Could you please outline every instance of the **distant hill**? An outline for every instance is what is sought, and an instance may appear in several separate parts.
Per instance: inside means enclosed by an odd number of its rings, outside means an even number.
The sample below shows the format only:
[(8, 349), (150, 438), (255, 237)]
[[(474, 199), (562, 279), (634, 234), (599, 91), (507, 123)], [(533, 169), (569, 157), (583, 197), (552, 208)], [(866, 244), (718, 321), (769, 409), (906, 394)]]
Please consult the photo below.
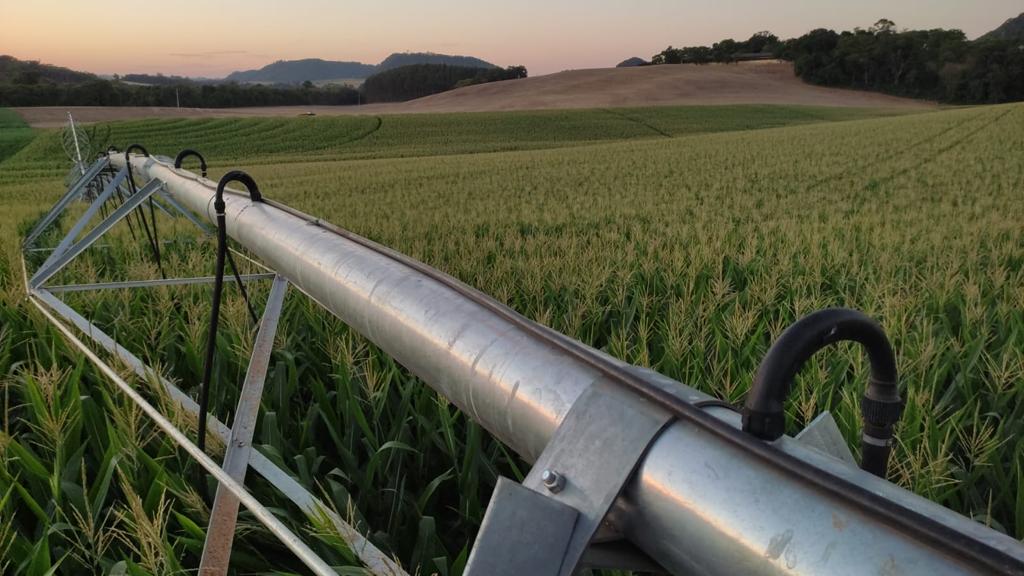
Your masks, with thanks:
[(450, 66), (457, 66), (471, 68), (496, 68), (496, 65), (474, 57), (431, 53), (393, 53), (380, 63), (377, 67), (378, 71), (382, 71), (403, 66), (418, 64), (446, 64)]
[(616, 68), (632, 67), (649, 65), (647, 61), (641, 58), (637, 57), (631, 57), (617, 64)]
[(296, 84), (309, 80), (313, 81), (355, 78), (365, 78), (377, 71), (375, 66), (357, 62), (335, 61), (328, 61), (320, 59), (304, 59), (289, 61), (278, 61), (257, 70), (241, 71), (234, 72), (227, 76), (224, 80), (242, 83), (250, 82)]
[(1014, 18), (1009, 19), (996, 29), (980, 37), (979, 40), (989, 39), (1012, 40), (1024, 40), (1024, 12), (1022, 14)]
[(905, 108), (931, 108), (931, 103), (863, 91), (829, 88), (808, 84), (795, 77), (793, 64), (782, 62), (742, 62), (734, 64), (673, 65), (574, 70), (527, 78), (467, 86), (403, 103), (387, 110), (413, 113), (436, 112), (470, 112), (548, 109), (742, 104), (757, 104)]
[(373, 65), (356, 62), (330, 61), (319, 59), (310, 59), (287, 61), (278, 61), (257, 70), (239, 71), (228, 75), (224, 80), (237, 82), (297, 84), (308, 80), (313, 82), (342, 79), (364, 79), (376, 73), (404, 66), (418, 64), (446, 64), (452, 66), (479, 68), (496, 68), (495, 65), (474, 57), (426, 53), (393, 53), (378, 65)]
[(0, 84), (25, 84), (29, 85), (42, 83), (65, 84), (74, 84), (97, 79), (97, 75), (72, 70), (67, 68), (45, 64), (35, 61), (25, 61), (6, 55), (0, 55)]

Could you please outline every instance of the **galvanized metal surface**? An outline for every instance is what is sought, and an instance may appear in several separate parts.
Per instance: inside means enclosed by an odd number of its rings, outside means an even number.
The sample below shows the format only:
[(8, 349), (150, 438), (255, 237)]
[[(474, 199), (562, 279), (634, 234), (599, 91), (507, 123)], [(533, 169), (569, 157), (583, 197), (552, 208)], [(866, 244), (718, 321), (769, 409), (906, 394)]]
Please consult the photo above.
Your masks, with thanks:
[[(533, 573), (541, 554), (551, 575), (570, 576), (576, 572), (586, 550), (633, 471), (658, 433), (673, 417), (667, 410), (608, 383), (600, 382), (584, 391), (574, 404), (523, 482), (524, 490), (514, 490), (507, 486), (493, 495), (466, 567), (466, 576), (516, 576)], [(551, 499), (564, 506), (558, 508), (537, 499)], [(565, 521), (566, 510), (572, 511), (572, 522)]]
[[(159, 181), (152, 180), (134, 195), (129, 198), (82, 238), (62, 252), (55, 251), (50, 258), (30, 279), (30, 286), (39, 287), (87, 248), (154, 193), (163, 186)], [(98, 206), (100, 202), (95, 202), (92, 206)], [(68, 234), (65, 238), (66, 241), (72, 235)]]
[(608, 383), (598, 382), (583, 392), (572, 407), (522, 484), (538, 492), (546, 491), (549, 497), (578, 510), (580, 515), (576, 522), (559, 571), (560, 576), (572, 576), (587, 547), (649, 446), (657, 435), (673, 417), (667, 410)]
[[(249, 465), (309, 517), (326, 518), (333, 526), (371, 573), (377, 576), (409, 576), (398, 564), (378, 549), (335, 512), (310, 493), (290, 475), (257, 451), (251, 451)], [(26, 289), (37, 306), (44, 305), (54, 313), (70, 323), (104, 350), (115, 356), (140, 378), (158, 381), (174, 403), (194, 417), (198, 416), (199, 408), (196, 402), (172, 383), (153, 370), (132, 353), (121, 346), (112, 338), (46, 289), (31, 290), (26, 281)], [(208, 419), (209, 431), (225, 443), (229, 442), (231, 430), (213, 416)]]
[[(254, 204), (246, 196), (231, 194), (226, 197), (227, 233), (331, 312), (358, 330), (530, 461), (538, 457), (575, 400), (601, 378), (593, 368), (554, 349), (446, 285), (380, 252), (265, 204)], [(682, 574), (847, 574), (926, 573), (932, 576), (970, 573), (970, 568), (939, 546), (926, 545), (851, 507), (846, 501), (827, 495), (691, 424), (678, 422), (668, 427), (653, 444), (612, 515), (625, 536), (671, 571)], [(1022, 544), (895, 486), (784, 438), (777, 448), (894, 502), (898, 502), (1024, 561)], [(165, 181), (169, 193), (185, 206), (212, 221), (213, 187), (208, 183), (150, 159), (135, 157), (132, 165), (140, 174)], [(715, 414), (738, 428), (738, 415), (715, 409)]]
[(826, 411), (820, 414), (793, 438), (806, 446), (820, 451), (843, 461), (852, 466), (858, 465), (830, 412)]
[(94, 162), (86, 171), (67, 191), (32, 229), (24, 241), (24, 246), (32, 246), (35, 241), (64, 211), (70, 203), (79, 197), (84, 189), (110, 164), (106, 157), (102, 157)]
[(158, 194), (159, 198), (165, 201), (172, 206), (178, 214), (186, 218), (204, 233), (208, 235), (213, 234), (213, 229), (207, 224), (198, 219), (191, 211), (187, 210), (183, 207), (171, 196), (163, 192)]
[(500, 476), (482, 522), (478, 536), (467, 562), (464, 576), (558, 576), (573, 534), (573, 528), (581, 514), (575, 509), (504, 477)]
[[(254, 344), (232, 423), (230, 439), (227, 445), (222, 468), (240, 484), (244, 482), (252, 450), (251, 443), (255, 430), (263, 389), (287, 287), (287, 281), (277, 276), (272, 285)], [(223, 485), (219, 485), (211, 513), (199, 570), (200, 576), (213, 576), (227, 574), (237, 518), (239, 502), (236, 496)]]
[(106, 184), (100, 194), (89, 206), (59, 243), (43, 266), (44, 267), (48, 266), (54, 259), (59, 257), (66, 252), (69, 246), (74, 242), (89, 223), (96, 215), (105, 202), (110, 198), (117, 189), (118, 185), (127, 175), (127, 169), (122, 169), (115, 175), (111, 181)]

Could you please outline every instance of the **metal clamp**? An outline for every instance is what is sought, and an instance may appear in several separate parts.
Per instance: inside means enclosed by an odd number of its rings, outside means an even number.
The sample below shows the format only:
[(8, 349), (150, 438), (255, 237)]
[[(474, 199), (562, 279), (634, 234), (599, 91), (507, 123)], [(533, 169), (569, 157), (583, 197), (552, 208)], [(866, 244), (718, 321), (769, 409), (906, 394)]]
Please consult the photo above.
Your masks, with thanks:
[[(592, 386), (577, 399), (521, 486), (501, 477), (485, 515), (465, 571), (466, 576), (510, 576), (524, 574), (540, 576), (571, 576), (580, 564), (614, 503), (649, 447), (672, 418), (668, 411), (609, 383), (600, 382)], [(617, 426), (622, 422), (629, 422), (629, 426)]]

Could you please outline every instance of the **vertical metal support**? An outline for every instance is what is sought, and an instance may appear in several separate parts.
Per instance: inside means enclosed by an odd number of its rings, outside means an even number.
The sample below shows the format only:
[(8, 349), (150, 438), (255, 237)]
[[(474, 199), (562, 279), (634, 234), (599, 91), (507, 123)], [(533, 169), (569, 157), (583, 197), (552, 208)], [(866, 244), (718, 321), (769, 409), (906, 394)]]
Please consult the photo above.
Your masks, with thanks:
[(51, 225), (73, 200), (77, 198), (88, 184), (92, 182), (109, 164), (108, 157), (103, 157), (94, 162), (82, 177), (78, 179), (33, 228), (24, 241), (24, 246), (30, 247), (42, 232)]
[(85, 169), (77, 134), (76, 126), (73, 118), (71, 112), (68, 112), (67, 114), (73, 139), (76, 155), (76, 165), (84, 176), (85, 173)]
[(155, 192), (162, 187), (163, 183), (157, 180), (152, 180), (136, 194), (129, 198), (119, 207), (78, 242), (69, 248), (62, 254), (53, 258), (36, 272), (30, 281), (30, 285), (34, 288), (38, 288), (48, 279), (58, 272), (105, 233)]
[[(231, 437), (226, 449), (223, 465), (223, 470), (239, 483), (243, 485), (250, 458), (252, 438), (254, 434), (264, 385), (279, 320), (288, 285), (288, 281), (278, 275), (274, 280), (253, 348), (231, 429)], [(217, 490), (208, 528), (199, 570), (200, 576), (217, 576), (227, 574), (239, 506), (239, 499), (221, 484)]]
[(122, 169), (115, 176), (105, 187), (101, 194), (96, 198), (64, 237), (42, 266), (45, 267), (61, 256), (78, 237), (84, 229), (99, 211), (101, 206), (108, 200), (116, 190), (119, 183), (125, 179), (127, 175), (127, 169)]

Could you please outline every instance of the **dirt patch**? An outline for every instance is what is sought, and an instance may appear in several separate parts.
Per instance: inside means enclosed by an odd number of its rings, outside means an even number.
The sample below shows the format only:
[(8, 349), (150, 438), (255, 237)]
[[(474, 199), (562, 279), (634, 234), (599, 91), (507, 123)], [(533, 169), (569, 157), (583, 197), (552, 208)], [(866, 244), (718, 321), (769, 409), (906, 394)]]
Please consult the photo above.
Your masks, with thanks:
[(511, 80), (467, 87), (404, 103), (355, 106), (298, 106), (216, 109), (136, 107), (45, 107), (16, 109), (32, 127), (51, 127), (63, 125), (70, 110), (81, 123), (146, 118), (213, 118), (269, 116), (296, 116), (310, 111), (318, 115), (499, 111), (542, 109), (632, 107), (678, 105), (777, 104), (858, 107), (919, 108), (934, 107), (934, 103), (867, 92), (809, 85), (797, 78), (790, 63), (770, 61), (733, 64), (671, 65), (625, 68), (574, 70), (517, 80)]

